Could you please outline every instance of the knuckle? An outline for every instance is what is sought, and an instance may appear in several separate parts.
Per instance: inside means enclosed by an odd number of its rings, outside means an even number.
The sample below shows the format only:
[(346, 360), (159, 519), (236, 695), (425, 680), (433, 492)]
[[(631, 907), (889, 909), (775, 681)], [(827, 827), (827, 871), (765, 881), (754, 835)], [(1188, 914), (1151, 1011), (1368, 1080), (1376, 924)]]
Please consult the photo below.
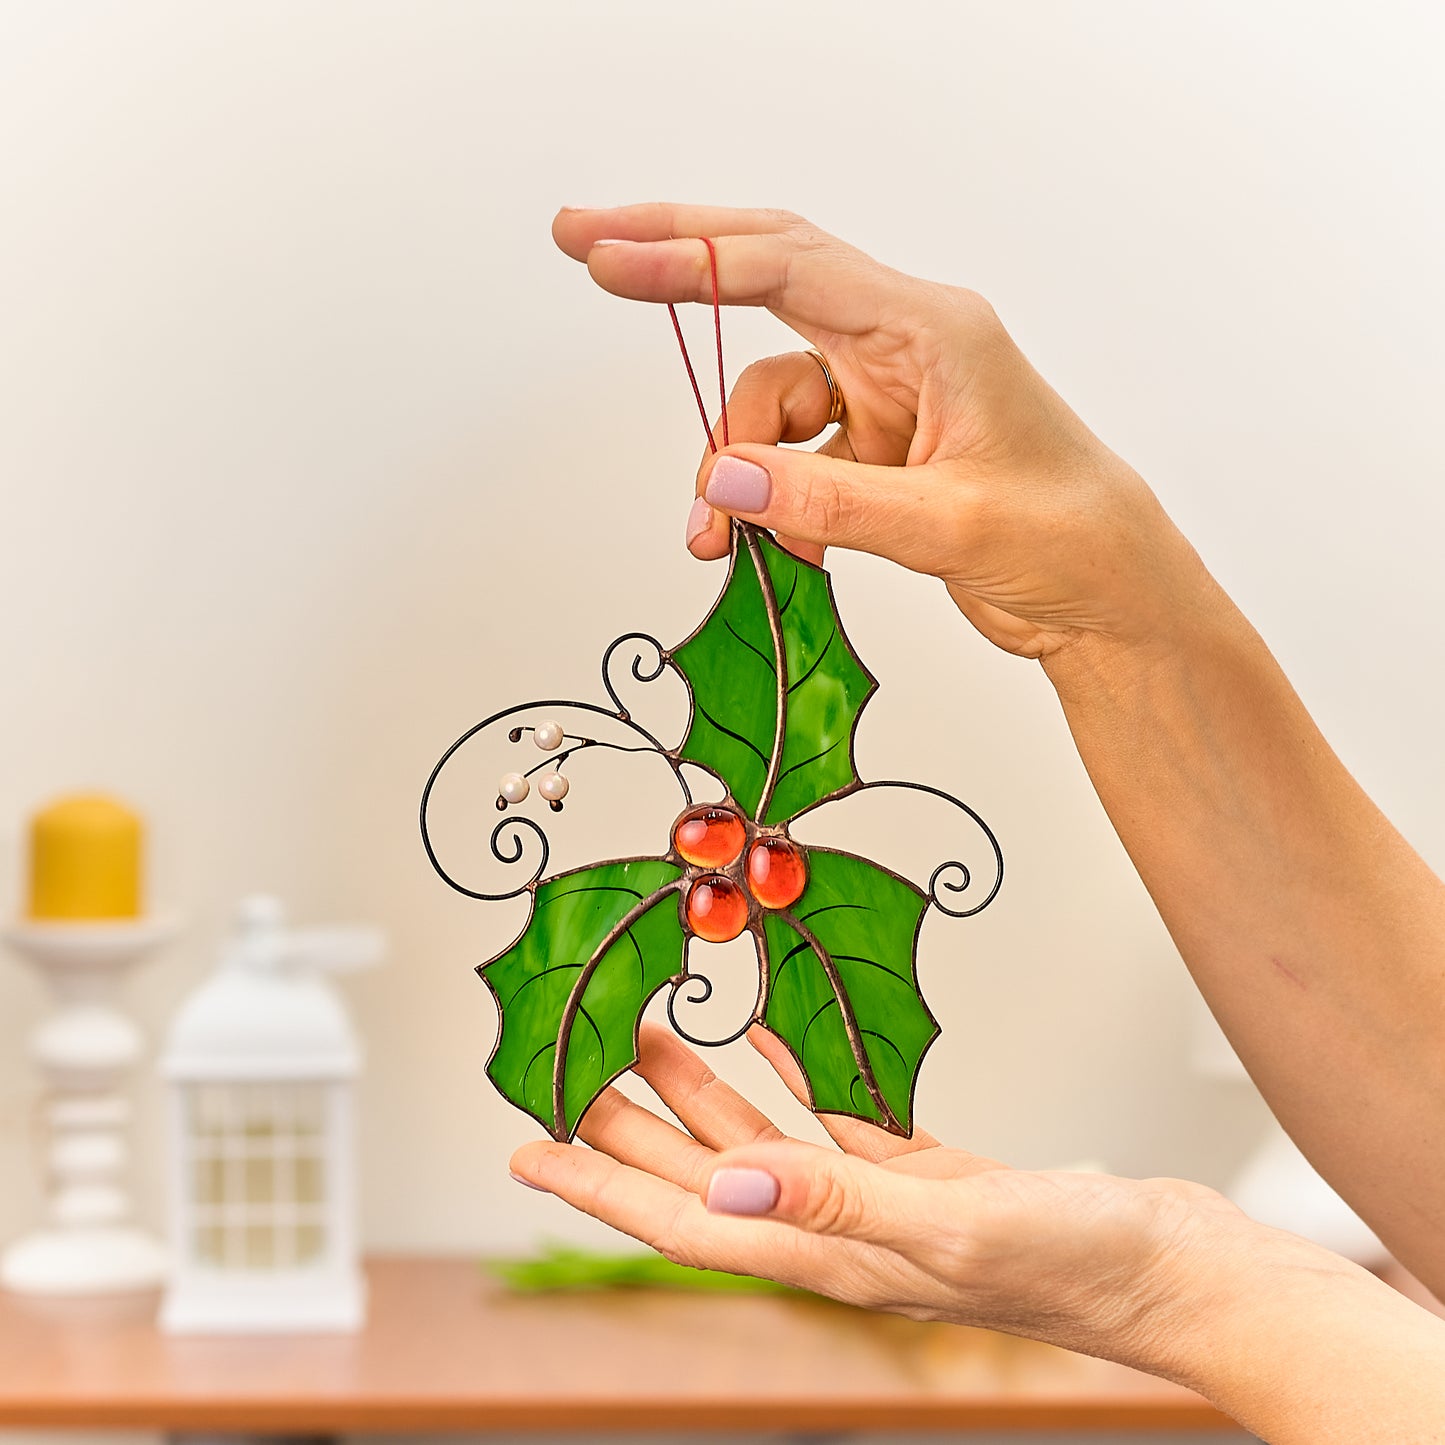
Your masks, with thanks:
[(731, 393), (734, 398), (743, 398), (760, 393), (773, 393), (779, 390), (787, 378), (791, 360), (791, 356), (773, 355), (757, 359), (749, 364), (739, 375)]
[(672, 1264), (693, 1268), (705, 1267), (686, 1224), (692, 1201), (682, 1200), (656, 1235), (649, 1243)]
[(625, 1191), (621, 1189), (618, 1173), (610, 1169), (603, 1177), (590, 1181), (585, 1190), (582, 1206), (586, 1212), (600, 1218), (609, 1218), (615, 1211), (617, 1206), (625, 1202)]
[(839, 540), (854, 535), (856, 507), (850, 493), (830, 471), (824, 470), (809, 479), (806, 494), (802, 499), (801, 513), (814, 522), (821, 540)]
[(812, 1180), (807, 1201), (807, 1214), (813, 1228), (818, 1232), (826, 1234), (848, 1234), (854, 1231), (861, 1221), (864, 1212), (862, 1203), (855, 1188), (831, 1168), (819, 1172)]
[(1001, 326), (997, 313), (991, 303), (979, 293), (967, 287), (950, 288), (955, 307), (962, 316), (976, 324), (987, 326)]

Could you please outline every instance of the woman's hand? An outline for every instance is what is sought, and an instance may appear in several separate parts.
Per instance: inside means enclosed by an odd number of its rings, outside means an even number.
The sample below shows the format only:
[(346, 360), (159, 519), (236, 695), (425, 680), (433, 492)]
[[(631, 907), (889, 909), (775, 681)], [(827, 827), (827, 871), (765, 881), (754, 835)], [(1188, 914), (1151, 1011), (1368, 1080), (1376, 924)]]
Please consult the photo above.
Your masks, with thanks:
[(696, 556), (713, 559), (727, 553), (730, 514), (768, 526), (814, 561), (829, 543), (866, 550), (943, 579), (958, 606), (986, 637), (1012, 653), (1044, 658), (1081, 633), (1100, 634), (1132, 643), (1157, 641), (1171, 618), (1213, 597), (1207, 574), (1141, 479), (1100, 442), (1026, 361), (987, 302), (973, 292), (902, 275), (788, 213), (654, 204), (607, 210), (563, 210), (553, 223), (556, 242), (611, 293), (654, 302), (711, 300), (708, 253), (695, 237), (716, 238), (721, 302), (765, 306), (824, 354), (846, 401), (845, 423), (818, 453), (778, 449), (773, 443), (806, 441), (824, 429), (830, 398), (822, 367), (803, 351), (756, 362), (741, 375), (728, 402), (732, 447), (703, 461), (687, 538)]
[[(666, 1030), (650, 1024), (642, 1029), (639, 1072), (691, 1133), (687, 1134), (611, 1089), (589, 1110), (580, 1133), (593, 1149), (550, 1143), (528, 1144), (512, 1159), (513, 1176), (560, 1196), (684, 1264), (772, 1278), (853, 1304), (924, 1318), (984, 1325), (1159, 1370), (1167, 1368), (1181, 1346), (1183, 1318), (1202, 1303), (1198, 1281), (1211, 1252), (1258, 1229), (1215, 1192), (1176, 1180), (1133, 1181), (1086, 1173), (1021, 1173), (967, 1152), (944, 1148), (924, 1133), (905, 1140), (844, 1116), (819, 1116), (844, 1153), (792, 1140), (712, 1073), (690, 1049)], [(803, 1086), (795, 1062), (775, 1036), (757, 1027), (749, 1036), (801, 1099)]]
[[(586, 1115), (581, 1133), (593, 1148), (549, 1142), (527, 1144), (512, 1157), (513, 1178), (550, 1193), (651, 1245), (676, 1262), (777, 1279), (839, 1300), (920, 1318), (987, 1326), (1127, 1363), (1193, 1387), (1272, 1445), (1361, 1445), (1436, 1440), (1445, 1411), (1445, 1326), (1359, 1268), (1310, 1244), (1254, 1223), (1212, 1191), (1176, 1180), (1135, 1181), (1090, 1174), (1017, 1172), (920, 1135), (906, 1141), (842, 1116), (819, 1116), (844, 1153), (787, 1139), (667, 1030), (648, 1025), (642, 1030), (639, 1070), (689, 1134), (609, 1089)], [(749, 1036), (801, 1098), (800, 1073), (780, 1041), (759, 1027)]]

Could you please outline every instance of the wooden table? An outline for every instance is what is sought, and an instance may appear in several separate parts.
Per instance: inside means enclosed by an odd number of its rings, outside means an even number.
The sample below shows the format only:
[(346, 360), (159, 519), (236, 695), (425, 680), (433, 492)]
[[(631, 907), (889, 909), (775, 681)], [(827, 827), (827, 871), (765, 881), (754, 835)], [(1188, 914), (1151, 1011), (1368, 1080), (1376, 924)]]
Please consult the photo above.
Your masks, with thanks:
[(989, 1332), (877, 1316), (806, 1298), (639, 1292), (559, 1296), (510, 1297), (465, 1259), (381, 1257), (370, 1262), (370, 1322), (357, 1337), (172, 1339), (153, 1328), (154, 1298), (114, 1302), (38, 1302), (0, 1293), (0, 1426), (111, 1427), (264, 1433), (704, 1430), (775, 1431), (1038, 1429), (1174, 1430), (1224, 1428), (1228, 1422), (1196, 1395), (1122, 1367)]

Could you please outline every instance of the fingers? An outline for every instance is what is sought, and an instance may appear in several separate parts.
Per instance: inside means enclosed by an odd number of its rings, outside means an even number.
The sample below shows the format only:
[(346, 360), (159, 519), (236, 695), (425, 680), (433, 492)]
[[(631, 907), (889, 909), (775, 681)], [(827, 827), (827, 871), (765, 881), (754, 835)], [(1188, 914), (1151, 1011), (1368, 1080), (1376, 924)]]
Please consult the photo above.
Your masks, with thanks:
[(615, 1089), (609, 1088), (595, 1101), (584, 1117), (577, 1134), (589, 1145), (610, 1155), (621, 1163), (670, 1181), (688, 1192), (698, 1193), (715, 1157), (714, 1151), (648, 1110), (632, 1102)]
[[(712, 303), (711, 261), (706, 247), (694, 239), (639, 242), (603, 237), (587, 253), (586, 262), (593, 279), (609, 293), (642, 301)], [(778, 310), (788, 279), (789, 262), (794, 249), (785, 237), (775, 234), (716, 237), (719, 296), (721, 304), (766, 306)]]
[[(728, 437), (735, 442), (754, 442), (768, 444), (805, 442), (826, 428), (831, 398), (823, 372), (813, 357), (800, 351), (766, 358), (752, 364), (741, 374), (728, 399)], [(729, 519), (722, 512), (714, 512), (705, 502), (690, 513), (687, 531), (687, 546), (701, 560), (714, 560), (727, 555), (730, 545)], [(711, 451), (698, 469), (697, 494), (701, 497)], [(717, 446), (725, 445), (720, 421), (713, 431)], [(814, 547), (808, 561), (821, 561), (821, 549)]]
[(658, 204), (599, 211), (562, 211), (554, 221), (553, 236), (566, 253), (586, 263), (594, 281), (614, 295), (654, 302), (712, 302), (711, 263), (701, 236), (716, 240), (719, 300), (725, 304), (765, 306), (807, 337), (820, 331), (853, 335), (876, 329), (898, 306), (901, 278), (871, 258), (795, 216), (773, 211), (733, 211), (720, 208), (674, 206)]
[(956, 576), (968, 538), (969, 510), (975, 505), (972, 485), (937, 466), (889, 467), (846, 461), (827, 453), (786, 450), (748, 444), (734, 445), (709, 462), (702, 494), (711, 509), (763, 525), (778, 533), (820, 546), (839, 545), (880, 555), (921, 572), (944, 577)]
[(614, 208), (563, 208), (553, 220), (553, 237), (559, 247), (575, 260), (585, 260), (591, 247), (600, 239), (609, 238), (643, 241), (774, 233), (803, 224), (801, 218), (784, 210), (729, 208), (654, 202)]
[(615, 1160), (605, 1153), (572, 1145), (538, 1141), (521, 1147), (509, 1162), (513, 1176), (632, 1236), (680, 1264), (772, 1278), (796, 1285), (827, 1290), (839, 1269), (828, 1265), (828, 1255), (849, 1254), (840, 1241), (825, 1241), (801, 1232), (780, 1230), (767, 1221), (739, 1219), (707, 1211), (698, 1194)]
[[(916, 1129), (911, 1139), (900, 1138), (866, 1122), (840, 1115), (823, 1113), (818, 1115), (819, 1121), (837, 1144), (848, 1153), (875, 1163), (924, 1150), (939, 1150), (938, 1141), (925, 1131)], [(775, 1070), (785, 1085), (802, 1104), (809, 1106), (808, 1093), (800, 1067), (785, 1042), (769, 1029), (759, 1025), (748, 1030), (747, 1039)]]
[(513, 1177), (559, 1197), (576, 1208), (615, 1227), (652, 1246), (662, 1248), (670, 1236), (690, 1227), (694, 1232), (707, 1216), (698, 1196), (669, 1181), (621, 1163), (601, 1151), (550, 1142), (536, 1142), (524, 1146), (513, 1155), (509, 1167)]
[(958, 1235), (965, 1222), (950, 1216), (951, 1193), (946, 1184), (893, 1171), (868, 1161), (796, 1141), (790, 1140), (729, 1151), (718, 1158), (709, 1177), (705, 1197), (709, 1212), (764, 1218), (816, 1235), (835, 1236), (888, 1249), (912, 1260), (931, 1249), (940, 1239)]
[(639, 1037), (639, 1061), (636, 1070), (700, 1143), (711, 1149), (726, 1149), (750, 1143), (778, 1140), (786, 1137), (770, 1120), (723, 1081), (684, 1043), (658, 1024), (645, 1023)]

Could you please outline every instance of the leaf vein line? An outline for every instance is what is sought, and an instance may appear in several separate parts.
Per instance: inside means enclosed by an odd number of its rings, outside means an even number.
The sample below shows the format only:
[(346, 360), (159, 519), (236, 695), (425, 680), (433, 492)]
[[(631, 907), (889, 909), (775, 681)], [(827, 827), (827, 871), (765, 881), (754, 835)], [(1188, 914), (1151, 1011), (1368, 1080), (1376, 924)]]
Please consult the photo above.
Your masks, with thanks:
[(912, 989), (909, 981), (895, 970), (880, 960), (858, 955), (851, 955), (833, 954), (835, 962), (848, 962), (861, 964), (880, 971), (890, 978)]
[(584, 1018), (591, 1028), (602, 1054), (602, 1063), (604, 1073), (606, 1066), (606, 1045), (598, 1025), (585, 1004), (578, 1003), (578, 1013)]
[(639, 993), (644, 993), (646, 989), (646, 963), (640, 946), (636, 938), (634, 928), (629, 928), (624, 935), (631, 944), (636, 955), (639, 968)]
[(790, 694), (796, 691), (806, 683), (815, 673), (827, 655), (838, 635), (836, 626), (822, 649), (803, 675), (790, 685), (789, 690)]
[(728, 619), (724, 618), (723, 622), (725, 627), (737, 641), (761, 660), (767, 668), (770, 677), (774, 676), (774, 663), (753, 643), (741, 635)]
[(874, 1038), (889, 1048), (897, 1058), (907, 1072), (908, 1068), (907, 1061), (895, 1042), (884, 1035), (872, 1030), (862, 1029), (862, 1036)]
[(521, 1091), (524, 1101), (527, 1096), (527, 1083), (532, 1069), (538, 1060), (551, 1049), (555, 1048), (555, 1043), (550, 1041), (536, 1051), (529, 1060), (523, 1071), (521, 1086)]
[(787, 597), (781, 603), (778, 608), (779, 616), (786, 613), (796, 593), (801, 568), (795, 564), (790, 587)]
[(833, 910), (841, 910), (873, 912), (872, 906), (856, 903), (838, 902), (828, 904), (797, 916), (803, 921), (807, 921)]
[(694, 699), (695, 706), (699, 714), (715, 729), (741, 743), (753, 753), (766, 769), (768, 761), (767, 757), (757, 745), (747, 738), (731, 730), (720, 723), (704, 708), (702, 704)]
[(580, 966), (575, 964), (556, 964), (543, 969), (538, 972), (527, 977), (511, 995), (507, 1000), (504, 1007), (515, 1007), (517, 1001), (525, 990), (530, 985), (553, 973), (569, 971)]
[(799, 1043), (799, 1053), (801, 1057), (806, 1057), (807, 1042), (809, 1034), (818, 1020), (829, 1008), (836, 1007), (841, 1011), (841, 1005), (838, 997), (834, 996), (826, 1000), (813, 1014), (805, 1027)]
[(564, 898), (592, 892), (600, 892), (604, 893), (617, 892), (627, 894), (639, 900), (644, 896), (636, 890), (622, 885), (603, 885), (593, 884), (550, 894), (538, 901), (538, 908), (548, 906)]
[(773, 979), (774, 988), (781, 979), (785, 967), (792, 959), (801, 953), (808, 951), (809, 945), (805, 942), (800, 942), (786, 953), (780, 962)]
[(840, 737), (819, 753), (791, 765), (780, 774), (778, 781), (780, 783), (793, 773), (801, 769), (819, 761), (833, 751), (846, 740)]

